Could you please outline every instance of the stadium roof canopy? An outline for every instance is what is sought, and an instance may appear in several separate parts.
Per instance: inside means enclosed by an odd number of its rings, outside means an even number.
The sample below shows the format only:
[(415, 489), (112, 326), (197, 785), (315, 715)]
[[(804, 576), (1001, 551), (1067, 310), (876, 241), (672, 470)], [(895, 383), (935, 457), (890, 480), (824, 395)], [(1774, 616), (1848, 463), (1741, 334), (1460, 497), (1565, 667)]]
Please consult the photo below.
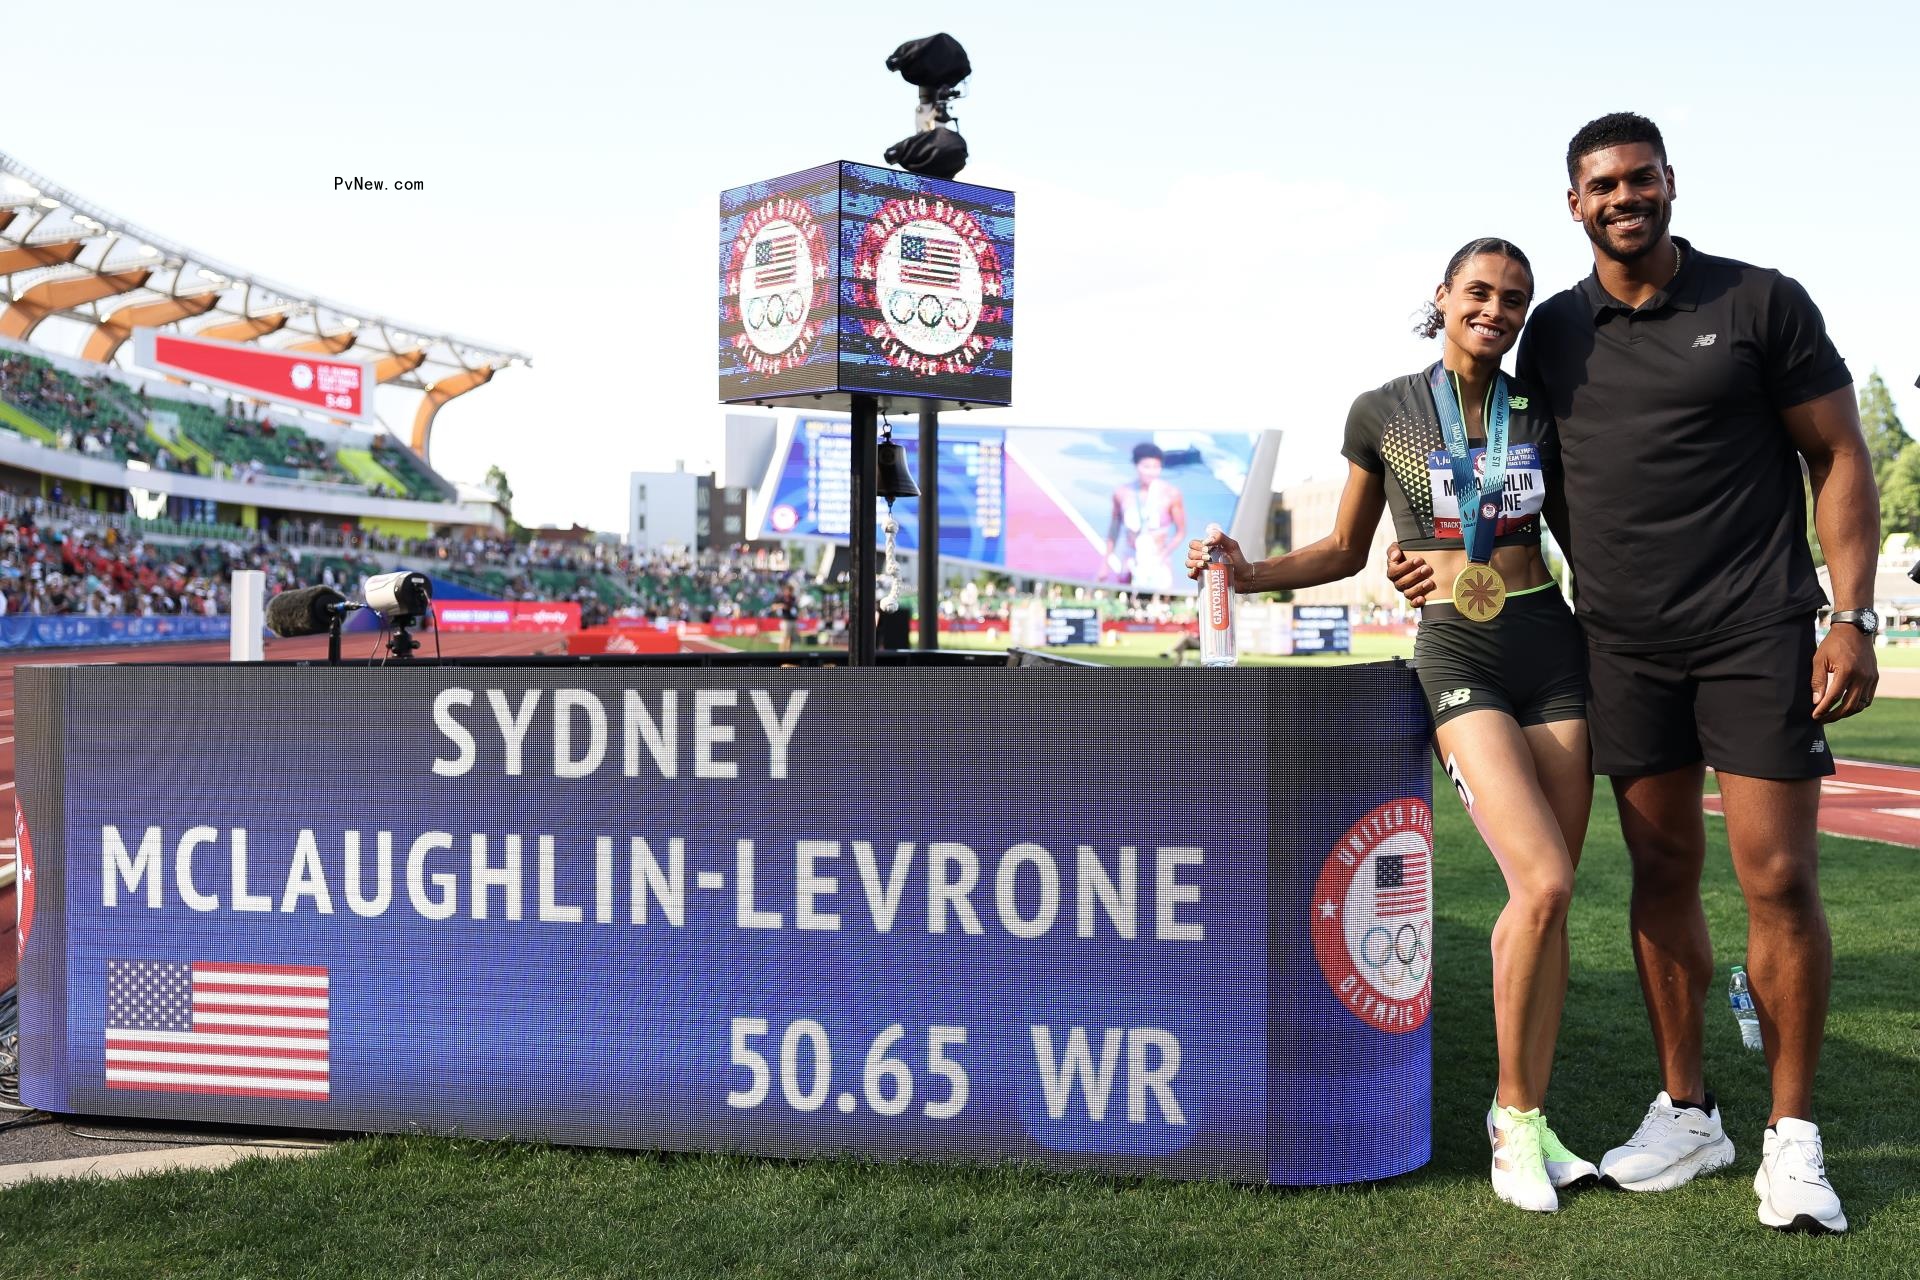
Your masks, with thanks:
[(217, 339), (335, 355), (347, 353), (374, 366), (375, 382), (421, 392), (410, 441), (425, 456), (435, 414), (445, 402), (487, 383), (496, 369), (531, 362), (527, 354), (406, 323), (270, 281), (173, 242), (81, 199), (4, 153), (0, 153), (0, 335), (26, 342), (42, 322), (55, 316), (93, 327), (81, 355), (90, 360), (109, 363), (138, 327), (169, 328)]

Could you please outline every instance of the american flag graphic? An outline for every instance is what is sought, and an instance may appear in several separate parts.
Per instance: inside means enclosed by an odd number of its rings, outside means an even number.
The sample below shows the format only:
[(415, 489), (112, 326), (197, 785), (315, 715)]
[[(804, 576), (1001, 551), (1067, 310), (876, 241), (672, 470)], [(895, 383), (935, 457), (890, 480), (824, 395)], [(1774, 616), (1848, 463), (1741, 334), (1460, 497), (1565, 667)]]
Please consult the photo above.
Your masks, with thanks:
[(764, 239), (755, 246), (754, 259), (754, 288), (769, 289), (793, 283), (797, 277), (797, 234), (789, 233)]
[(901, 240), (900, 277), (903, 283), (922, 286), (943, 287), (957, 286), (960, 278), (961, 245), (956, 241), (920, 236), (903, 236)]
[(324, 967), (201, 962), (126, 961), (108, 961), (104, 1069), (108, 1088), (148, 1091), (315, 1100), (329, 1097), (330, 1007), (328, 970)]
[(1423, 849), (1410, 855), (1380, 853), (1375, 860), (1375, 912), (1378, 917), (1417, 915), (1424, 911), (1427, 903), (1429, 854)]

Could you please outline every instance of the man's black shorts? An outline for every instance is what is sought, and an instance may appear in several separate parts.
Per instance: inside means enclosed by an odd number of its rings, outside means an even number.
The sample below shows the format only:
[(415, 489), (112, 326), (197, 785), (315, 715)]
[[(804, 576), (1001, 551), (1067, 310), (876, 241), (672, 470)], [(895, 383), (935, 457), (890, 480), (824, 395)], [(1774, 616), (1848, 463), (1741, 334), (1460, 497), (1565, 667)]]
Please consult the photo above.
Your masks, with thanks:
[(1759, 778), (1794, 779), (1828, 776), (1835, 771), (1822, 726), (1813, 720), (1811, 678), (1815, 639), (1812, 617), (1795, 618), (1689, 648), (1648, 653), (1590, 650), (1588, 716), (1595, 774), (1623, 777), (1656, 774), (1704, 761), (1718, 771)]

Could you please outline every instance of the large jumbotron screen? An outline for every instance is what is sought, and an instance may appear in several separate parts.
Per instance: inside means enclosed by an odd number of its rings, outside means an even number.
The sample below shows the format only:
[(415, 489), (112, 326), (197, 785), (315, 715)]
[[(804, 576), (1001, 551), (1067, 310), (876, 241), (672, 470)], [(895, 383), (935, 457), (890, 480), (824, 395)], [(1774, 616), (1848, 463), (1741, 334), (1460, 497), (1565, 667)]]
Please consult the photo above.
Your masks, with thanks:
[[(1164, 593), (1186, 593), (1195, 589), (1182, 570), (1185, 543), (1214, 523), (1233, 531), (1246, 493), (1257, 494), (1254, 514), (1263, 521), (1272, 472), (1272, 432), (993, 427), (942, 423), (939, 440), (940, 547), (944, 558), (1027, 576)], [(846, 419), (802, 415), (781, 435), (754, 504), (760, 537), (845, 542), (850, 524), (850, 428)], [(923, 490), (928, 481), (914, 421), (892, 425)], [(918, 547), (918, 502), (909, 498), (894, 503), (902, 549)]]

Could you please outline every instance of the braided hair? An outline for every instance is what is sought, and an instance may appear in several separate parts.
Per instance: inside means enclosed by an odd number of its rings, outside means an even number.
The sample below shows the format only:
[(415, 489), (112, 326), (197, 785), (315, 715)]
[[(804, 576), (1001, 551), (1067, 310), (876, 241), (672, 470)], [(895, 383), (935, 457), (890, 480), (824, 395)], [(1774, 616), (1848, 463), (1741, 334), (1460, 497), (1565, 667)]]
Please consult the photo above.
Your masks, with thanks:
[[(1495, 237), (1484, 237), (1470, 241), (1456, 252), (1448, 262), (1442, 282), (1449, 286), (1467, 260), (1477, 255), (1490, 254), (1504, 256), (1518, 263), (1532, 276), (1531, 264), (1524, 253), (1510, 241)], [(1435, 338), (1445, 329), (1445, 316), (1432, 301), (1423, 305), (1413, 331), (1423, 338)]]

